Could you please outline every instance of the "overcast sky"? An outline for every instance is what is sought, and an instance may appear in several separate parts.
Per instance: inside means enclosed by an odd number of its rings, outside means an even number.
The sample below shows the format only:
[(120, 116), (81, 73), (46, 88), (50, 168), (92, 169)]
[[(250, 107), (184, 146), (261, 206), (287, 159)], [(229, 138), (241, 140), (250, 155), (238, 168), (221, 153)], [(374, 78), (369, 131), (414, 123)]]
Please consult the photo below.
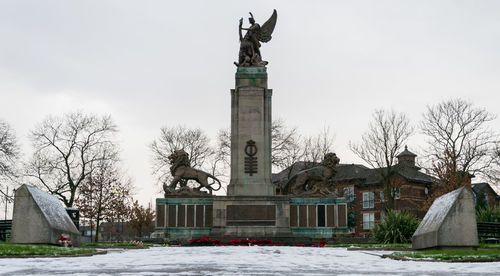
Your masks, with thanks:
[[(137, 196), (144, 204), (159, 196), (151, 170), (149, 143), (158, 136), (160, 127), (179, 125), (202, 128), (214, 139), (218, 129), (230, 127), (230, 89), (234, 87), (235, 62), (238, 54), (238, 19), (244, 17), (246, 27), (249, 10), (253, 13), (258, 23), (263, 24), (276, 8), (279, 15), (272, 40), (261, 48), (263, 59), (268, 60), (269, 88), (273, 88), (273, 118), (281, 118), (304, 134), (314, 134), (328, 126), (335, 134), (335, 150), (343, 163), (362, 163), (349, 150), (348, 141), (358, 141), (361, 134), (365, 131), (375, 109), (393, 109), (406, 112), (414, 124), (418, 123), (427, 105), (456, 97), (472, 101), (476, 105), (498, 114), (500, 94), (500, 1), (215, 1), (1, 1), (0, 8), (0, 117), (10, 123), (16, 131), (27, 158), (30, 148), (28, 132), (48, 114), (59, 115), (76, 110), (111, 115), (120, 128), (119, 135), (125, 166), (135, 181)], [(417, 153), (425, 141), (417, 134), (410, 141), (409, 148)], [(500, 119), (491, 124), (495, 130), (500, 131)]]

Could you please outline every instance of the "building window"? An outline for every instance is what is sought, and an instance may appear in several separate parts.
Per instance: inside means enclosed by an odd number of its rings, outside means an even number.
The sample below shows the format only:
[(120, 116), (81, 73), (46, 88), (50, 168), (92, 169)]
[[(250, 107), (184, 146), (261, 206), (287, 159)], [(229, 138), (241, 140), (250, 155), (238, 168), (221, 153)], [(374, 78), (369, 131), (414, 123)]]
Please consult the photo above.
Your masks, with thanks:
[(380, 191), (379, 195), (380, 199), (380, 202), (385, 202), (385, 196), (384, 191)]
[(354, 187), (350, 186), (351, 187), (345, 187), (344, 190), (344, 198), (345, 198), (347, 202), (352, 202), (354, 199)]
[(486, 192), (484, 194), (485, 198), (485, 202), (487, 206), (489, 203), (488, 193)]
[(394, 199), (400, 199), (400, 189), (399, 187), (397, 188), (393, 188), (393, 193)]
[(363, 192), (363, 209), (375, 208), (374, 207), (374, 193), (372, 192)]
[(371, 230), (374, 226), (375, 219), (374, 218), (374, 213), (364, 213), (363, 216), (363, 230)]

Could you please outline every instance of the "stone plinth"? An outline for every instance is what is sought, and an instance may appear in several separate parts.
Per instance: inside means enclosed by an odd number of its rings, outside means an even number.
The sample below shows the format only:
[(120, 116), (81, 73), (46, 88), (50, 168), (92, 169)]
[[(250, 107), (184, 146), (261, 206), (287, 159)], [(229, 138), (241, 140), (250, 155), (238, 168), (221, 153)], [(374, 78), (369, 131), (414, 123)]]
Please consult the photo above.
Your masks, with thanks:
[(442, 248), (473, 247), (478, 247), (478, 239), (476, 219), (474, 203), (472, 192), (463, 187), (437, 198), (434, 202), (419, 225), (412, 238), (412, 249)]
[(231, 90), (231, 178), (228, 187), (228, 196), (271, 196), (275, 195), (275, 188), (272, 184), (271, 179), (271, 104), (272, 90), (267, 88), (267, 73), (265, 67), (238, 67), (236, 75), (236, 82), (235, 89)]
[(214, 198), (213, 205), (214, 214), (212, 230), (210, 234), (212, 236), (221, 237), (226, 235), (230, 235), (236, 237), (245, 237), (249, 238), (256, 237), (275, 237), (292, 236), (289, 219), (290, 215), (290, 207), (289, 198), (285, 196), (229, 196), (225, 197), (218, 197)]
[(217, 196), (213, 197), (190, 198), (184, 197), (156, 198), (156, 236), (173, 240), (187, 240), (209, 236), (221, 240), (228, 238), (251, 238), (256, 239), (267, 238), (292, 244), (297, 242), (299, 238), (318, 238), (327, 239), (348, 232), (347, 217), (347, 204), (343, 198), (290, 198), (286, 196)]
[(61, 234), (68, 235), (74, 244), (78, 245), (80, 238), (80, 234), (61, 202), (55, 197), (34, 187), (26, 185), (22, 185), (19, 189), (16, 190), (15, 196), (12, 227), (11, 242), (16, 243), (31, 243), (58, 244), (58, 240)]

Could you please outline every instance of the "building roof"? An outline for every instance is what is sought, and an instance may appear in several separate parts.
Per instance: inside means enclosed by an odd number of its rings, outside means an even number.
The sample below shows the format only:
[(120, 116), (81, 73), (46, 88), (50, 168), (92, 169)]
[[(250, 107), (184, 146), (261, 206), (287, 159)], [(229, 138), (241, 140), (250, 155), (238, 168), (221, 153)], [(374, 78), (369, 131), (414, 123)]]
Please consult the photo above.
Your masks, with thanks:
[[(337, 173), (331, 179), (332, 182), (337, 182), (357, 180), (359, 184), (366, 185), (374, 185), (382, 183), (382, 177), (379, 169), (369, 168), (360, 164), (339, 164), (337, 167)], [(393, 166), (393, 172), (403, 177), (408, 181), (429, 184), (433, 183), (432, 177), (424, 173), (420, 172), (418, 167), (405, 164), (397, 164)], [(276, 185), (284, 185), (289, 179), (302, 170), (320, 165), (321, 164), (301, 161), (280, 172), (272, 175), (272, 182)]]
[(286, 181), (294, 175), (298, 173), (300, 171), (320, 165), (320, 163), (303, 161), (298, 161), (287, 168), (278, 173), (272, 174), (272, 183)]
[(500, 197), (499, 196), (496, 192), (491, 186), (489, 183), (482, 182), (484, 183), (476, 183), (472, 184), (472, 189), (476, 194), (479, 193), (485, 192), (485, 190), (489, 188), (495, 195), (496, 197)]
[(396, 156), (397, 158), (402, 157), (408, 156), (412, 157), (416, 157), (417, 155), (409, 151), (407, 146), (405, 146), (405, 150)]

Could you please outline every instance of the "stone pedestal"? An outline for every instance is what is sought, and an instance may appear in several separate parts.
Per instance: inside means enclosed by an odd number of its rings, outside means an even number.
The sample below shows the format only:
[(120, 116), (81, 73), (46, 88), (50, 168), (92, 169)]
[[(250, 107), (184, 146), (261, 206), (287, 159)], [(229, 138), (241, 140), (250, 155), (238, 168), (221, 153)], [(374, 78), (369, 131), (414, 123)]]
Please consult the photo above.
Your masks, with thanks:
[(347, 217), (347, 204), (343, 198), (290, 198), (286, 196), (213, 196), (215, 197), (181, 198), (156, 198), (156, 236), (173, 240), (181, 240), (188, 241), (194, 238), (212, 237), (226, 243), (233, 239), (245, 238), (254, 239), (272, 239), (274, 243), (283, 243), (290, 244), (311, 243), (311, 238), (322, 239), (328, 239), (348, 232)]
[(226, 197), (215, 197), (213, 203), (213, 225), (210, 235), (220, 237), (230, 235), (236, 237), (289, 237), (293, 235), (290, 229), (290, 199), (285, 196), (228, 196)]
[(231, 178), (228, 187), (228, 196), (271, 196), (275, 195), (275, 188), (271, 181), (271, 102), (272, 90), (267, 88), (267, 73), (265, 67), (238, 67), (236, 74), (236, 82), (235, 89), (231, 89)]

